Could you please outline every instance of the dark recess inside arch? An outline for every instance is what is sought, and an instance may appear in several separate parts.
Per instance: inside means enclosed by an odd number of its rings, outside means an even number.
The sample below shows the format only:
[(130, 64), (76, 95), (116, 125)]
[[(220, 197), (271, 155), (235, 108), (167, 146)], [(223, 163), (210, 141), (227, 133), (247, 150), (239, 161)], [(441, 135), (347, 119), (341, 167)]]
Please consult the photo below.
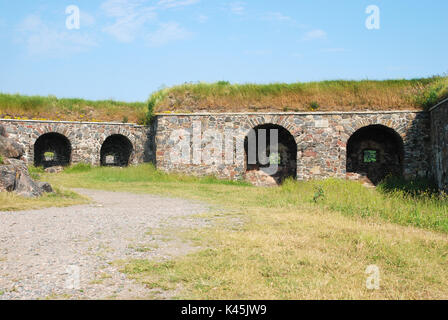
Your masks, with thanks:
[[(58, 133), (48, 133), (40, 136), (36, 141), (34, 145), (34, 163), (35, 167), (42, 166), (45, 168), (56, 166), (66, 166), (70, 164), (71, 154), (72, 149), (70, 141), (63, 135)], [(46, 153), (52, 154), (52, 156), (46, 156)]]
[(124, 136), (119, 134), (109, 136), (102, 145), (101, 150), (101, 166), (118, 166), (123, 167), (128, 166), (131, 154), (133, 150), (132, 144), (128, 138)]
[[(403, 166), (404, 150), (403, 141), (400, 135), (394, 130), (388, 127), (381, 125), (370, 125), (360, 129), (353, 134), (348, 141), (347, 146), (347, 161), (346, 168), (347, 172), (359, 173), (368, 177), (372, 183), (376, 184), (380, 183), (383, 179), (389, 175), (401, 177), (403, 173)], [(373, 161), (366, 161), (366, 152), (371, 152), (374, 151), (375, 156)]]
[(279, 166), (277, 172), (271, 176), (274, 178), (277, 184), (281, 184), (285, 179), (291, 177), (295, 179), (297, 175), (297, 145), (293, 136), (288, 130), (281, 126), (273, 124), (264, 124), (253, 128), (256, 134), (256, 164), (249, 164), (248, 147), (248, 136), (244, 140), (246, 171), (259, 170), (270, 166), (270, 164), (261, 164), (258, 156), (259, 152), (258, 147), (258, 132), (261, 128), (266, 130), (266, 156), (271, 157), (270, 146), (270, 130), (278, 130), (278, 144)]

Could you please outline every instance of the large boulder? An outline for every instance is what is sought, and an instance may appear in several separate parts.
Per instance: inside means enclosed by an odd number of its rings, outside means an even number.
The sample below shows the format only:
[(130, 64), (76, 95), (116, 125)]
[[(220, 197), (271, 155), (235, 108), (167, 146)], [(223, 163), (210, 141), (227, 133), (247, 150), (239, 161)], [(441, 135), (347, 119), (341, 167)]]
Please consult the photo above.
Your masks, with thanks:
[(22, 172), (26, 172), (28, 175), (28, 168), (25, 162), (22, 160), (17, 159), (13, 158), (7, 158), (3, 160), (3, 164), (6, 165), (12, 166), (18, 170)]
[(20, 159), (24, 154), (24, 148), (13, 140), (6, 137), (6, 132), (3, 126), (0, 126), (0, 155), (4, 161), (0, 166), (0, 192), (14, 192), (25, 197), (36, 197), (40, 196), (45, 192), (54, 192), (50, 184), (43, 182), (35, 182), (30, 176), (26, 163)]
[(14, 191), (19, 195), (25, 197), (38, 197), (42, 195), (43, 191), (35, 181), (33, 181), (29, 175), (24, 173), (25, 172), (18, 172), (16, 180), (16, 187)]
[(5, 159), (3, 165), (0, 165), (0, 192), (6, 191), (9, 192), (14, 192), (22, 196), (27, 197), (36, 197), (41, 196), (45, 192), (53, 192), (53, 190), (49, 184), (44, 182), (36, 182), (30, 177), (28, 169), (26, 165), (23, 161), (15, 159)]
[(42, 182), (38, 181), (40, 182), (36, 182), (40, 189), (44, 192), (49, 193), (53, 193), (54, 191), (51, 185), (47, 182)]
[(23, 156), (24, 152), (24, 147), (19, 144), (13, 140), (5, 137), (5, 136), (0, 135), (0, 155), (4, 158), (15, 158), (17, 159)]
[(255, 186), (262, 187), (269, 187), (278, 186), (279, 184), (279, 180), (275, 177), (271, 175), (270, 175), (262, 170), (250, 170), (246, 172), (245, 176), (245, 180), (249, 182)]
[(16, 169), (12, 166), (8, 165), (0, 165), (0, 192), (5, 192), (3, 191), (11, 192), (15, 190), (16, 173)]

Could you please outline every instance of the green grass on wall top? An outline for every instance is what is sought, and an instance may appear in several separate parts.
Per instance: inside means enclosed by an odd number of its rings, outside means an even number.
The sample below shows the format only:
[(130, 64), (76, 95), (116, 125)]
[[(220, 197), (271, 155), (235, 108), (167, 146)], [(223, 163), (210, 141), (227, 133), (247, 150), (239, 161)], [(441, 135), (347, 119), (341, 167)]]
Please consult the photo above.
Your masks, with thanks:
[(47, 97), (0, 93), (0, 118), (69, 121), (118, 122), (127, 122), (141, 124), (149, 124), (155, 113), (232, 112), (288, 112), (311, 111), (350, 111), (426, 110), (448, 97), (448, 76), (435, 76), (430, 78), (375, 81), (371, 80), (354, 81), (344, 80), (299, 83), (243, 84), (232, 84), (226, 81), (221, 81), (214, 83), (189, 83), (162, 89), (153, 93), (146, 102), (123, 102), (111, 100), (93, 101), (81, 99), (68, 99), (51, 96)]
[(391, 80), (377, 81), (371, 80), (353, 81), (341, 80), (287, 84), (283, 83), (261, 84), (233, 84), (223, 81), (215, 83), (189, 83), (164, 89), (155, 93), (150, 99), (157, 96), (157, 103), (151, 108), (156, 112), (190, 112), (207, 111), (228, 112), (261, 111), (295, 112), (300, 111), (347, 111), (370, 110), (424, 110), (433, 106), (443, 99), (448, 97), (448, 77), (434, 76), (436, 77), (406, 80)]

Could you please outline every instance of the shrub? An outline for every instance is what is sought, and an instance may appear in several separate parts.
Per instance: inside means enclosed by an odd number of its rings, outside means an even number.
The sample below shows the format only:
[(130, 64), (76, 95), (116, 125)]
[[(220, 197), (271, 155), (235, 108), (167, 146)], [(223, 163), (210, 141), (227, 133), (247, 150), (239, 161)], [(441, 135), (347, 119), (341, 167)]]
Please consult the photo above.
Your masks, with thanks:
[(320, 106), (317, 102), (313, 101), (315, 102), (311, 102), (309, 105), (310, 109), (313, 111), (315, 111), (319, 109), (320, 107)]
[(428, 84), (420, 85), (420, 92), (414, 96), (414, 103), (424, 109), (427, 110), (434, 106), (441, 101), (446, 98), (448, 98), (448, 77), (435, 76), (429, 79), (433, 80)]
[(28, 166), (29, 173), (32, 179), (35, 180), (39, 180), (41, 174), (45, 173), (44, 168), (42, 167), (36, 167), (32, 165), (30, 166)]
[(150, 124), (153, 118), (154, 114), (155, 107), (160, 103), (162, 102), (165, 97), (167, 93), (167, 89), (163, 89), (156, 92), (151, 95), (148, 101), (148, 109), (146, 117), (145, 124)]
[(325, 192), (322, 186), (315, 186), (315, 192), (313, 198), (313, 202), (316, 203), (320, 200), (324, 200), (325, 198)]

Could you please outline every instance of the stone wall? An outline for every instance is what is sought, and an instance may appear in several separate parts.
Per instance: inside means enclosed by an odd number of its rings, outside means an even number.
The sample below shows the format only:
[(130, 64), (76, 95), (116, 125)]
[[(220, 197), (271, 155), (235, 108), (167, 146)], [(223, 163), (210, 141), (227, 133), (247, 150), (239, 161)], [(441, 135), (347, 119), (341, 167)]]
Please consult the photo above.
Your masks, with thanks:
[[(274, 113), (194, 114), (161, 114), (156, 116), (151, 127), (144, 127), (131, 124), (1, 120), (0, 124), (4, 126), (9, 136), (25, 147), (25, 158), (30, 163), (34, 163), (34, 146), (38, 138), (47, 133), (57, 133), (67, 138), (71, 146), (70, 163), (89, 163), (93, 165), (100, 165), (101, 147), (108, 137), (118, 134), (128, 138), (132, 144), (133, 148), (129, 163), (154, 162), (158, 168), (168, 172), (179, 172), (195, 175), (213, 175), (221, 178), (235, 180), (248, 178), (254, 180), (259, 179), (260, 184), (269, 184), (269, 177), (256, 175), (247, 171), (244, 141), (251, 129), (266, 124), (282, 127), (290, 133), (298, 147), (294, 149), (297, 170), (293, 170), (298, 180), (321, 179), (331, 177), (345, 178), (347, 174), (347, 143), (352, 135), (360, 129), (372, 125), (381, 125), (396, 133), (403, 142), (402, 159), (403, 173), (406, 178), (432, 177), (432, 173), (429, 112), (362, 112), (344, 113), (340, 112), (312, 113)], [(188, 140), (188, 161), (172, 161), (173, 151), (187, 144), (178, 138), (181, 132)], [(219, 154), (220, 161), (206, 162), (206, 158), (194, 152), (194, 145)], [(437, 168), (447, 168), (440, 159), (447, 159), (446, 155), (441, 155), (438, 150), (433, 156), (438, 159)], [(446, 141), (438, 141), (443, 138), (438, 136), (432, 145), (446, 145)], [(443, 123), (436, 123), (433, 116), (433, 124), (440, 127)], [(433, 132), (440, 132), (438, 128), (433, 128)]]
[(440, 189), (448, 191), (448, 101), (447, 99), (430, 110), (431, 126), (431, 141), (433, 166), (435, 179)]
[[(175, 171), (198, 175), (213, 175), (228, 179), (244, 179), (246, 168), (245, 154), (241, 147), (250, 129), (262, 124), (273, 124), (281, 126), (288, 130), (293, 136), (297, 144), (297, 180), (320, 179), (330, 177), (346, 178), (346, 154), (347, 142), (351, 135), (361, 128), (371, 125), (379, 124), (392, 129), (402, 138), (404, 145), (403, 173), (406, 178), (431, 176), (429, 113), (425, 112), (414, 112), (398, 111), (396, 112), (361, 112), (345, 113), (337, 112), (317, 113), (235, 114), (170, 114), (157, 116), (155, 129), (156, 161), (158, 168), (171, 172)], [(201, 142), (193, 141), (193, 133), (203, 135), (209, 130), (212, 136), (218, 133), (232, 132), (234, 139), (232, 148), (234, 153), (232, 158), (220, 163), (205, 164), (198, 159), (197, 155), (191, 154), (191, 162), (172, 161), (172, 151), (182, 143), (177, 137), (179, 129), (183, 130), (191, 136), (190, 143), (192, 150), (194, 145)], [(202, 141), (203, 146), (208, 143)]]
[(128, 138), (132, 144), (133, 150), (131, 154), (129, 164), (135, 164), (150, 161), (153, 157), (150, 145), (149, 130), (145, 127), (139, 126), (132, 124), (108, 123), (59, 122), (49, 121), (34, 121), (10, 120), (0, 119), (0, 123), (6, 130), (8, 137), (12, 138), (25, 147), (25, 153), (24, 158), (30, 164), (34, 163), (34, 145), (38, 138), (47, 133), (57, 133), (64, 136), (69, 140), (71, 147), (71, 154), (70, 163), (88, 163), (94, 165), (100, 165), (100, 152), (103, 142), (109, 137), (115, 134), (119, 134)]

